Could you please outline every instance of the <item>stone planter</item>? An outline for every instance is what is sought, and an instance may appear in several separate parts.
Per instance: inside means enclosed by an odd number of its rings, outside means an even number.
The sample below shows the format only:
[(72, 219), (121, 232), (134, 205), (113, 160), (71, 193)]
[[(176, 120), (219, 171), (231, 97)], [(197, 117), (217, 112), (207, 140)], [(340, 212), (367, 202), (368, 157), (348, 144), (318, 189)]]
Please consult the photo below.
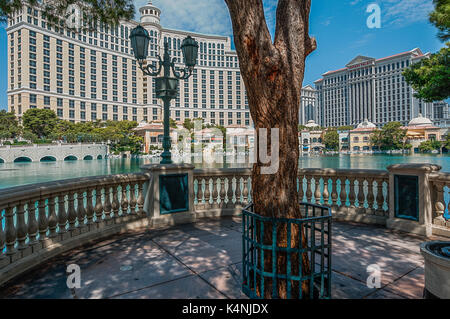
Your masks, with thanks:
[(450, 242), (444, 242), (435, 241), (431, 242), (426, 242), (421, 245), (421, 253), (425, 260), (425, 284), (424, 297), (428, 299), (433, 298), (450, 299)]

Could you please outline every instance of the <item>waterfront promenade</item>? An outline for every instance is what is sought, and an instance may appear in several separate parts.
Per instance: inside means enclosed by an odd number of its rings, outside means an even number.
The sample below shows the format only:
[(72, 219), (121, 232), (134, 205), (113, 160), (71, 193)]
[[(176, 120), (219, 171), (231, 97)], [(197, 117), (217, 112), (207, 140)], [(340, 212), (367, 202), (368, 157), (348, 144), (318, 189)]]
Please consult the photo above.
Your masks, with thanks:
[[(187, 299), (210, 298), (247, 298), (241, 291), (242, 227), (240, 217), (209, 218), (196, 223), (167, 228), (136, 231), (130, 231), (120, 236), (113, 236), (70, 251), (49, 261), (0, 289), (0, 298), (150, 298)], [(352, 223), (333, 222), (332, 259), (332, 299), (361, 298), (418, 299), (422, 298), (424, 283), (423, 259), (419, 251), (419, 246), (425, 238), (374, 226)], [(70, 264), (78, 264), (81, 269), (81, 289), (69, 290), (66, 284), (67, 277), (66, 267)], [(367, 266), (377, 264), (381, 269), (381, 288), (367, 288), (366, 281), (369, 276)]]

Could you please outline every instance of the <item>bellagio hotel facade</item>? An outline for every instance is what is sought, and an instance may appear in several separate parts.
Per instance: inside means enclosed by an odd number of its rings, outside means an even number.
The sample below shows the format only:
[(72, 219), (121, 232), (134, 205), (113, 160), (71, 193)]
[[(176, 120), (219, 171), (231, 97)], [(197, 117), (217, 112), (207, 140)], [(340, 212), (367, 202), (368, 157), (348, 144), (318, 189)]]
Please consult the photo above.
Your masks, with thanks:
[[(113, 27), (101, 24), (94, 30), (84, 30), (75, 33), (66, 28), (64, 24), (57, 26), (48, 24), (41, 14), (40, 8), (25, 6), (9, 18), (7, 27), (8, 55), (8, 109), (19, 118), (30, 108), (42, 108), (54, 110), (59, 118), (74, 122), (80, 122), (101, 120), (149, 122), (162, 120), (162, 101), (155, 97), (155, 78), (144, 76), (134, 59), (129, 38), (131, 30), (139, 24), (135, 21), (121, 21), (120, 25)], [(181, 80), (178, 98), (172, 101), (171, 109), (171, 118), (181, 123), (187, 118), (202, 118), (207, 123), (223, 125), (252, 126), (244, 84), (241, 76), (236, 52), (231, 49), (231, 41), (229, 37), (207, 35), (166, 29), (160, 25), (161, 10), (150, 3), (140, 9), (140, 24), (147, 29), (150, 35), (149, 56), (146, 63), (156, 63), (158, 52), (162, 57), (164, 41), (168, 42), (171, 57), (177, 60), (178, 66), (183, 67), (183, 59), (180, 46), (183, 39), (190, 34), (199, 44), (199, 56), (198, 63), (191, 78), (185, 81)]]

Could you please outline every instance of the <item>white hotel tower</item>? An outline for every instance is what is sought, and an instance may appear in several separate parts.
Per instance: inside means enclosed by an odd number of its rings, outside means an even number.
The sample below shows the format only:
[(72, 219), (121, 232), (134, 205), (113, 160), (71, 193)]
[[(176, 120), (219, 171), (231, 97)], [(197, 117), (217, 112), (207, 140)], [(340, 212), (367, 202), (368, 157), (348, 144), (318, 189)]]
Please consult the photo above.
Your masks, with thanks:
[[(102, 24), (95, 30), (77, 33), (66, 29), (64, 23), (58, 26), (50, 25), (42, 16), (39, 8), (25, 6), (9, 18), (7, 30), (8, 48), (8, 108), (20, 118), (28, 108), (45, 108), (54, 110), (60, 118), (75, 122), (102, 120), (129, 120), (149, 122), (162, 119), (162, 102), (155, 98), (155, 78), (143, 76), (132, 53), (129, 35), (132, 29), (139, 24), (135, 21), (123, 21), (118, 25), (113, 27)], [(146, 28), (151, 36), (148, 63), (157, 63), (156, 53), (162, 54), (164, 40), (168, 42), (171, 56), (182, 66), (181, 42), (189, 34), (199, 43), (199, 61), (190, 80), (180, 81), (179, 97), (171, 102), (171, 118), (177, 121), (182, 121), (186, 118), (203, 118), (205, 122), (227, 126), (231, 125), (252, 126), (244, 84), (241, 77), (236, 52), (231, 49), (231, 39), (227, 37), (200, 34), (163, 28), (160, 23), (161, 11), (150, 2), (145, 6), (140, 8), (140, 24)]]
[(405, 126), (414, 118), (421, 114), (433, 121), (435, 125), (444, 126), (449, 126), (448, 110), (449, 106), (446, 102), (425, 103), (415, 98), (413, 88), (406, 83), (402, 73), (408, 66), (428, 57), (429, 54), (424, 54), (417, 48), (412, 50), (388, 57), (377, 59), (371, 57), (359, 56), (348, 63), (345, 68), (339, 70), (326, 72), (321, 79), (315, 82), (318, 95), (319, 124), (327, 127), (349, 125), (358, 125), (367, 119), (378, 126), (382, 126), (390, 121), (399, 121)]

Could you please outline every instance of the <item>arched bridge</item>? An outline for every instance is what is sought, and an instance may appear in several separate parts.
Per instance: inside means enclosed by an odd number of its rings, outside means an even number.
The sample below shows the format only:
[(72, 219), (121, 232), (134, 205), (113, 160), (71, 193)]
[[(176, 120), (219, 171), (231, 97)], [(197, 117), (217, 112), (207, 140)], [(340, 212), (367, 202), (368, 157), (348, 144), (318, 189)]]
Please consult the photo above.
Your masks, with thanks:
[(80, 143), (78, 144), (59, 144), (37, 145), (38, 144), (30, 145), (12, 145), (0, 146), (0, 163), (27, 162), (38, 162), (61, 161), (91, 160), (104, 159), (107, 154), (107, 145), (103, 144), (84, 144)]

